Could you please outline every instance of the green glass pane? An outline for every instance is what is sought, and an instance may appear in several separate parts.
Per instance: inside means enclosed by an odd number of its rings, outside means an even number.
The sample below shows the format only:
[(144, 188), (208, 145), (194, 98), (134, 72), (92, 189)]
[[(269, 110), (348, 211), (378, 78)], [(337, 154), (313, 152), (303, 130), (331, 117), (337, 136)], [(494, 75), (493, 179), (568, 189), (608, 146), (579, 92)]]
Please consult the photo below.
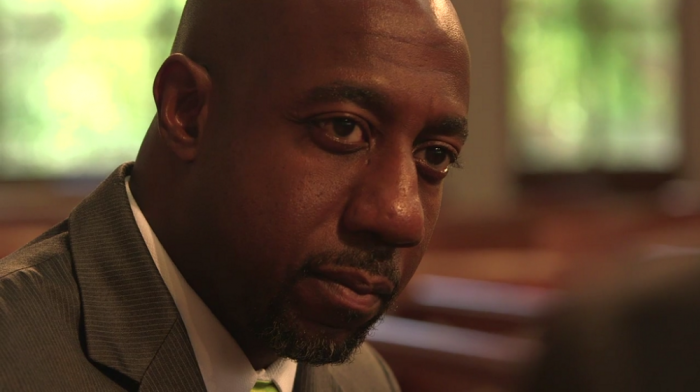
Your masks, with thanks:
[(58, 178), (88, 176), (103, 176), (122, 162), (134, 159), (144, 133), (155, 113), (150, 89), (157, 69), (168, 54), (184, 2), (178, 0), (0, 0), (0, 175), (2, 179)]
[(676, 18), (676, 0), (511, 0), (505, 32), (509, 57), (509, 124), (517, 146), (520, 167), (525, 171), (576, 171), (595, 169), (616, 171), (639, 170), (662, 171), (672, 169), (678, 164), (681, 147), (678, 125), (678, 101), (679, 35)]

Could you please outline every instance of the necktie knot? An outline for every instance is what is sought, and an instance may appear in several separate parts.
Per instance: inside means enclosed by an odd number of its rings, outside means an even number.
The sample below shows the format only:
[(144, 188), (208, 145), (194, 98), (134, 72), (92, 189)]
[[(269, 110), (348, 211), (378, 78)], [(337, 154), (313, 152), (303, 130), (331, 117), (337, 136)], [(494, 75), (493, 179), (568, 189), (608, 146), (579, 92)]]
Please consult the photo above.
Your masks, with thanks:
[(276, 387), (272, 382), (273, 381), (257, 381), (254, 386), (251, 392), (279, 392), (279, 391)]

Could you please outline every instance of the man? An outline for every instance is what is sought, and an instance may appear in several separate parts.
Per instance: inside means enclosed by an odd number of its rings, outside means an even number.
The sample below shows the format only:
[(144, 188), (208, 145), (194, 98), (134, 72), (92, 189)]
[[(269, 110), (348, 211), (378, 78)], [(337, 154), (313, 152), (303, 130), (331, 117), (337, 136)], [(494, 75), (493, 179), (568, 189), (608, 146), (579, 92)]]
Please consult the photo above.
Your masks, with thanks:
[(448, 0), (300, 0), (296, 1), (190, 0), (186, 6), (173, 51), (156, 76), (154, 92), (158, 112), (134, 164), (122, 165), (62, 223), (0, 263), (0, 384), (9, 390), (280, 391), (378, 391), (399, 389), (384, 361), (362, 341), (413, 274), (427, 246), (439, 212), (443, 180), (465, 143), (469, 94), (469, 51), (456, 15)]

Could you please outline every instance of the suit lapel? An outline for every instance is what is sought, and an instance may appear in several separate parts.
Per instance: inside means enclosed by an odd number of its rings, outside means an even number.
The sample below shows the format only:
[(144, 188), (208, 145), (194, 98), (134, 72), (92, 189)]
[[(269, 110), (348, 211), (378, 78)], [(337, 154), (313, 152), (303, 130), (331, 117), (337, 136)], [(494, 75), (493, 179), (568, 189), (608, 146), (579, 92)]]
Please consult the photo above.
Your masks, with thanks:
[(179, 318), (151, 363), (143, 377), (139, 391), (146, 392), (206, 392), (206, 388), (203, 382), (183, 321)]
[(175, 374), (194, 381), (192, 372), (197, 372), (200, 390), (204, 389), (190, 343), (176, 307), (168, 290), (162, 280), (137, 227), (127, 198), (124, 181), (130, 172), (132, 165), (127, 163), (115, 171), (87, 198), (75, 209), (69, 218), (70, 243), (74, 261), (76, 278), (80, 289), (82, 304), (82, 319), (85, 350), (91, 360), (121, 373), (138, 382), (144, 379), (150, 364), (156, 371), (148, 379), (153, 391), (156, 375)]
[(342, 392), (342, 388), (338, 384), (327, 366), (313, 366), (300, 363), (298, 366), (294, 385), (293, 392)]

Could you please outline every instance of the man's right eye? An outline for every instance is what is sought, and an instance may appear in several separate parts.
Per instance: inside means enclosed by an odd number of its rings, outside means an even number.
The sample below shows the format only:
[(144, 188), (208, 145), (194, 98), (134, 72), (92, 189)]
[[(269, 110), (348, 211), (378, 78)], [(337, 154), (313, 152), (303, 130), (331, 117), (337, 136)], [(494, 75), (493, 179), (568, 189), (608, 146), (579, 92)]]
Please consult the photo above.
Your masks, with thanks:
[(363, 132), (361, 128), (357, 122), (349, 118), (335, 118), (330, 120), (330, 126), (333, 131), (333, 135), (339, 138), (342, 138), (348, 141), (348, 142), (359, 141), (363, 139)]
[(337, 116), (335, 117), (329, 117), (313, 120), (312, 125), (319, 142), (326, 148), (332, 150), (336, 150), (339, 152), (351, 152), (360, 150), (366, 148), (369, 143), (369, 136), (368, 125), (360, 120), (347, 116)]

